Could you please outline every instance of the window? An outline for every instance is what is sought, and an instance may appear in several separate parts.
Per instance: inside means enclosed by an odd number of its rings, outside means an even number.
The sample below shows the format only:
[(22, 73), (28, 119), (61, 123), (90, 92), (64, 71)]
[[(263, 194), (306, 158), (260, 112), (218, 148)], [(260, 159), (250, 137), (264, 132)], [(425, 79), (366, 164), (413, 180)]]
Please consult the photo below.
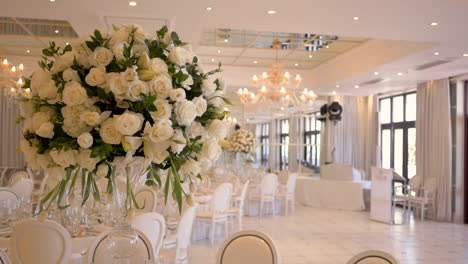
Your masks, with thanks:
[(380, 99), (380, 112), (381, 134), (381, 146), (382, 168), (393, 168), (395, 172), (407, 179), (413, 177), (416, 173), (416, 160), (415, 156), (416, 144), (416, 130), (415, 126), (416, 116), (416, 92), (397, 95)]
[(279, 162), (280, 160), (280, 165), (279, 169), (282, 170), (287, 170), (288, 168), (289, 154), (289, 119), (280, 119), (282, 120), (277, 120), (277, 125), (280, 143), (280, 152), (279, 150), (280, 157)]
[(320, 138), (321, 122), (315, 118), (319, 113), (319, 111), (308, 116), (304, 117), (304, 141), (305, 145), (304, 150), (304, 160), (310, 165), (316, 167), (320, 167)]
[(263, 123), (259, 125), (260, 129), (259, 133), (260, 151), (260, 157), (261, 165), (266, 167), (268, 166), (269, 156), (269, 123)]

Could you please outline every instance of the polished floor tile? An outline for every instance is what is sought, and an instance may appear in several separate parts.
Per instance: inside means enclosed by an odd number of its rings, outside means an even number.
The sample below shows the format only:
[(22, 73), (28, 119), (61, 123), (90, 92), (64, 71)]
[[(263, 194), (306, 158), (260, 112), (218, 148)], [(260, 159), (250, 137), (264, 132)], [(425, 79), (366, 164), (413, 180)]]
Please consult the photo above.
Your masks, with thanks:
[[(435, 222), (427, 220), (423, 222), (412, 219), (409, 224), (401, 225), (389, 225), (369, 220), (369, 212), (353, 212), (311, 208), (298, 206), (295, 215), (291, 216), (249, 217), (244, 217), (244, 229), (251, 229), (258, 230), (268, 233), (275, 241), (279, 249), (283, 264), (343, 264), (354, 255), (362, 251), (373, 249), (382, 250), (392, 254), (400, 260), (401, 264), (441, 264), (446, 263), (455, 264), (468, 263), (468, 225)], [(214, 264), (218, 247), (223, 238), (221, 236), (213, 248), (206, 239), (192, 243), (190, 264)]]

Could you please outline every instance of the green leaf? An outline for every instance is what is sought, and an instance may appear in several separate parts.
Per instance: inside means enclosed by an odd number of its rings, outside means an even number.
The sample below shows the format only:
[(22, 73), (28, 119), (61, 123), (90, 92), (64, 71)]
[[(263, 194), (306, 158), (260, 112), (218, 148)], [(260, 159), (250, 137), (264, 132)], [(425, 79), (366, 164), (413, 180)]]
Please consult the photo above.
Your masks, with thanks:
[(163, 26), (160, 30), (156, 32), (158, 37), (161, 39), (164, 38), (165, 34), (169, 31), (168, 30), (167, 26)]
[(52, 57), (53, 55), (53, 53), (48, 49), (44, 49), (43, 48), (42, 53), (44, 56)]
[(110, 153), (112, 153), (113, 148), (111, 144), (104, 143), (100, 145), (99, 145), (94, 148), (93, 149), (91, 153), (91, 158), (98, 158), (103, 159), (110, 155)]

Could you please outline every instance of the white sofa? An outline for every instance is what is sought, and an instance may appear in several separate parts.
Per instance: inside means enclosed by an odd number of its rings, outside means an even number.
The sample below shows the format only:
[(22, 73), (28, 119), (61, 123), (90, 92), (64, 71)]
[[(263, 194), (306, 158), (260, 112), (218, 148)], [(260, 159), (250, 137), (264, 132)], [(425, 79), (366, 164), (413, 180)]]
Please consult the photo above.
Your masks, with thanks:
[(345, 210), (360, 211), (366, 209), (364, 198), (364, 189), (370, 189), (370, 182), (361, 180), (361, 175), (357, 170), (350, 166), (342, 164), (335, 163), (322, 166), (321, 169), (320, 179), (311, 177), (298, 177), (296, 191), (296, 200), (303, 205), (312, 207), (338, 209)]

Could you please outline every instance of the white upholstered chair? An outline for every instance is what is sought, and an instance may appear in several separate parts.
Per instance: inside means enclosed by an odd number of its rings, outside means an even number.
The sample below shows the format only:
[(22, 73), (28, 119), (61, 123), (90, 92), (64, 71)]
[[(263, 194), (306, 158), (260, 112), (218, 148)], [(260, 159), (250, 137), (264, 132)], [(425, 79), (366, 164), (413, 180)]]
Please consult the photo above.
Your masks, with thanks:
[(18, 196), (18, 198), (23, 199), (29, 199), (31, 198), (34, 187), (34, 185), (33, 181), (29, 178), (22, 178), (17, 181), (10, 186), (10, 187)]
[(269, 203), (271, 204), (272, 215), (275, 215), (275, 196), (277, 192), (278, 182), (278, 178), (276, 174), (271, 174), (271, 173), (264, 176), (260, 184), (260, 194), (250, 197), (250, 201), (258, 201), (260, 204), (260, 213), (259, 211), (260, 216), (263, 216), (263, 212), (264, 204)]
[(234, 234), (224, 241), (217, 254), (216, 264), (237, 264), (241, 263), (270, 264), (281, 264), (279, 253), (274, 243), (270, 237), (263, 233), (251, 230), (246, 230)]
[(5, 187), (0, 187), (0, 201), (5, 200), (12, 200), (16, 202), (17, 202), (19, 198), (18, 195), (13, 189)]
[[(111, 243), (108, 240), (113, 231), (112, 229), (107, 231), (100, 234), (91, 246), (88, 255), (88, 264), (102, 264), (115, 263), (116, 260), (111, 255), (107, 247)], [(151, 244), (150, 240), (144, 233), (137, 229), (136, 230), (137, 237), (134, 242), (136, 245), (136, 251), (131, 258), (128, 263), (151, 263), (155, 258), (153, 248)]]
[(12, 263), (9, 257), (6, 252), (2, 249), (0, 249), (0, 264), (10, 264)]
[(133, 228), (135, 228), (139, 230), (147, 236), (151, 243), (153, 247), (154, 253), (155, 256), (159, 255), (160, 248), (162, 247), (164, 237), (166, 229), (165, 220), (163, 216), (157, 213), (153, 212), (148, 212), (150, 213), (145, 213), (134, 217), (131, 222)]
[(174, 260), (178, 263), (188, 262), (193, 223), (196, 215), (196, 206), (193, 206), (186, 209), (183, 213), (178, 224), (176, 234), (169, 235), (164, 239), (164, 243), (159, 255), (164, 258), (170, 260)]
[(137, 209), (138, 212), (146, 213), (149, 212), (155, 212), (157, 207), (157, 194), (151, 187), (147, 186), (140, 186), (136, 192), (135, 197), (138, 204), (138, 205), (142, 207), (143, 205), (145, 206), (141, 209)]
[(358, 254), (351, 258), (347, 263), (348, 264), (398, 264), (400, 263), (396, 258), (389, 254), (385, 252), (376, 250), (368, 250), (370, 251), (365, 251)]
[(229, 218), (237, 218), (238, 222), (238, 227), (240, 231), (242, 228), (242, 219), (244, 215), (244, 205), (250, 181), (248, 179), (243, 185), (241, 192), (239, 201), (234, 204), (234, 207), (229, 208), (228, 210), (228, 214)]
[(9, 180), (9, 184), (10, 186), (13, 185), (18, 182), (24, 179), (29, 179), (32, 177), (25, 171), (18, 171), (14, 173), (13, 174)]
[(50, 263), (65, 264), (71, 259), (72, 241), (69, 232), (61, 225), (53, 221), (48, 220), (28, 219), (19, 222), (15, 224), (10, 242), (10, 255), (14, 263), (23, 264), (48, 264)]
[(410, 211), (414, 208), (415, 209), (420, 209), (421, 220), (424, 220), (425, 210), (428, 210), (429, 208), (434, 209), (434, 202), (436, 194), (437, 188), (437, 179), (434, 177), (425, 181), (422, 187), (415, 189), (410, 188), (408, 196), (408, 207)]
[(285, 202), (285, 214), (286, 216), (289, 212), (289, 204), (291, 204), (291, 210), (294, 214), (295, 210), (295, 191), (296, 187), (297, 173), (290, 173), (286, 183), (286, 186), (280, 192), (275, 195), (276, 199)]
[(198, 212), (196, 216), (196, 221), (204, 224), (208, 224), (211, 226), (210, 231), (210, 239), (212, 246), (214, 243), (215, 233), (217, 224), (224, 224), (225, 230), (225, 234), (228, 235), (228, 211), (230, 204), (230, 200), (232, 195), (232, 191), (233, 187), (230, 183), (223, 183), (217, 187), (213, 194), (213, 198), (211, 202), (211, 211), (206, 211)]

